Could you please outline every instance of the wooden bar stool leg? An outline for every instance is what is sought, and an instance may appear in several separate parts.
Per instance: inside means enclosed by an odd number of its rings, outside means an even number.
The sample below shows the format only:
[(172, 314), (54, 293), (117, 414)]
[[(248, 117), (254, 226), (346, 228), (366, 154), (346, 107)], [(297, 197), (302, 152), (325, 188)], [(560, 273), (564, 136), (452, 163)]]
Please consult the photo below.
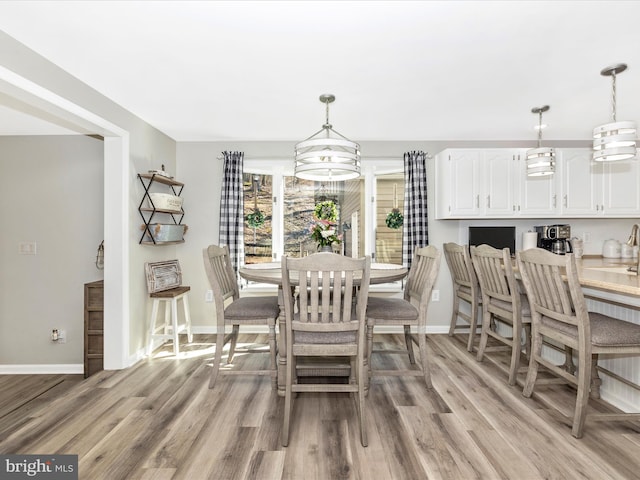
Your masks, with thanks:
[(150, 320), (149, 337), (147, 347), (147, 355), (151, 355), (153, 348), (153, 342), (155, 330), (155, 324), (157, 319), (159, 303), (159, 299), (153, 299), (152, 310)]
[(172, 332), (174, 345), (173, 346), (173, 351), (175, 356), (177, 357), (179, 353), (179, 340), (178, 325), (177, 302), (177, 298), (173, 298), (170, 303), (171, 305), (171, 310)]
[(191, 329), (190, 309), (189, 308), (188, 297), (185, 293), (182, 298), (186, 327), (187, 334), (189, 343), (192, 343), (193, 339), (193, 335)]

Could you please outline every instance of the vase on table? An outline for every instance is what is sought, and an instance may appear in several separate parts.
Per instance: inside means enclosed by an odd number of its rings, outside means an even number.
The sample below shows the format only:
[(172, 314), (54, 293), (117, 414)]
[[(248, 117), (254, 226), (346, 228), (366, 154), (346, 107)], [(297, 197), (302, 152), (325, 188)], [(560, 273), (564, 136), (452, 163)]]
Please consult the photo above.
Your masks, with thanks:
[(319, 251), (322, 252), (327, 252), (332, 253), (333, 251), (332, 246), (330, 245), (323, 245), (325, 246), (321, 246)]

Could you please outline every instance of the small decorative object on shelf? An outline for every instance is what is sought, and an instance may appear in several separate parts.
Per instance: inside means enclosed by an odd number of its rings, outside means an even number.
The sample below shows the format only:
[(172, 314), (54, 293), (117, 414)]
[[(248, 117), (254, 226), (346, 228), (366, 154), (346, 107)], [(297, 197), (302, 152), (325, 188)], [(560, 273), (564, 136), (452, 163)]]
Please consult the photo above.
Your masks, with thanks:
[(402, 227), (404, 218), (402, 213), (400, 211), (397, 206), (397, 184), (394, 184), (394, 207), (391, 212), (387, 215), (386, 220), (386, 224), (388, 228), (394, 229), (398, 229)]
[(253, 228), (259, 228), (263, 226), (265, 221), (264, 214), (257, 208), (251, 213), (246, 215), (245, 219), (248, 225)]
[[(161, 171), (152, 170), (145, 174), (137, 174), (144, 189), (144, 193), (138, 208), (141, 217), (143, 221), (142, 232), (139, 243), (147, 245), (165, 245), (185, 242), (183, 237), (187, 227), (182, 222), (184, 215), (182, 198), (180, 197), (184, 184), (175, 180), (164, 171), (164, 164)], [(170, 192), (163, 192), (151, 191), (152, 187), (158, 189), (170, 190)]]
[(325, 250), (325, 246), (331, 248), (332, 245), (341, 243), (342, 235), (337, 233), (337, 219), (338, 213), (337, 208), (334, 202), (329, 200), (317, 203), (314, 209), (314, 221), (310, 227), (310, 233), (312, 238), (318, 245), (318, 250)]

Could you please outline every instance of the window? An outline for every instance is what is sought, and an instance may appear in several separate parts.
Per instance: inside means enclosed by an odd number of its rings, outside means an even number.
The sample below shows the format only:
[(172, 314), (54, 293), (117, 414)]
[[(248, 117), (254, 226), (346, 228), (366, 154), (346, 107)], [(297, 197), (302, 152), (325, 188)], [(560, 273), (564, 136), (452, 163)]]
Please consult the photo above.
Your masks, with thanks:
[(319, 201), (333, 200), (338, 210), (338, 232), (341, 236), (341, 243), (336, 249), (347, 256), (372, 255), (375, 262), (402, 264), (402, 228), (389, 228), (386, 222), (387, 215), (395, 208), (402, 212), (404, 197), (403, 163), (401, 159), (363, 161), (363, 175), (358, 179), (342, 182), (317, 182), (299, 179), (292, 176), (293, 161), (244, 160), (245, 260), (246, 264), (278, 261), (282, 254), (298, 257), (317, 251), (318, 247), (310, 235), (314, 207)]

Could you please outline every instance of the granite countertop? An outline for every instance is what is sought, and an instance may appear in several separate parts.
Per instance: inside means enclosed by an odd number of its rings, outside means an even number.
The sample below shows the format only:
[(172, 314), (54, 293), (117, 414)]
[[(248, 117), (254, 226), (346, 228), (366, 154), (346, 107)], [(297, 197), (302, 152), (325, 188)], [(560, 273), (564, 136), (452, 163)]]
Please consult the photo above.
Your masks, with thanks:
[(626, 268), (631, 265), (636, 265), (637, 260), (629, 258), (620, 259), (605, 258), (601, 256), (585, 256), (577, 261), (580, 282), (583, 287), (593, 288), (613, 293), (631, 295), (640, 297), (640, 277), (634, 272), (626, 272)]

